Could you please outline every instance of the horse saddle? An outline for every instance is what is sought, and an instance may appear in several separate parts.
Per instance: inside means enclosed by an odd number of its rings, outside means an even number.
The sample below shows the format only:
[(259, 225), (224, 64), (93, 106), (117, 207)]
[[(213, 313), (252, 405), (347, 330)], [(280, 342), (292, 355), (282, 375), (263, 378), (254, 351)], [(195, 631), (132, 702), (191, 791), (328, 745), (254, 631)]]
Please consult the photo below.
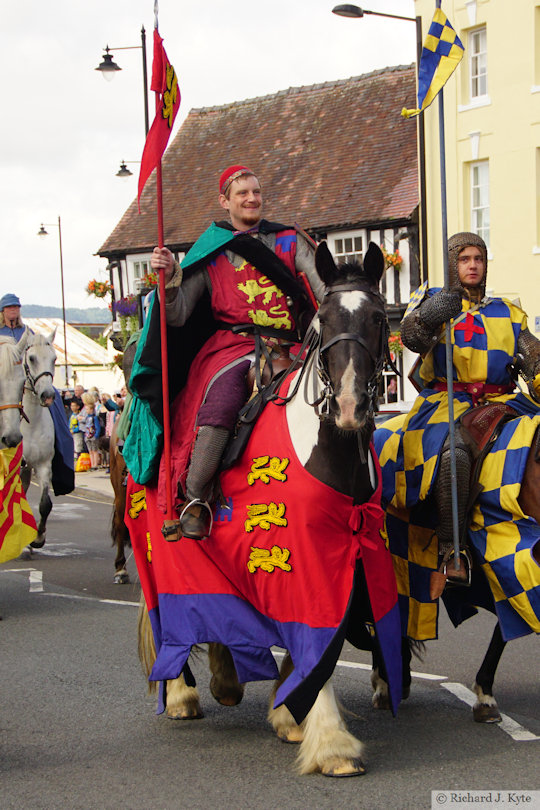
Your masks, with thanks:
[(468, 443), (475, 458), (481, 453), (483, 459), (485, 455), (484, 451), (488, 444), (493, 442), (499, 434), (503, 424), (510, 419), (518, 415), (514, 409), (503, 403), (489, 403), (484, 405), (473, 408), (462, 416), (460, 422), (463, 437)]

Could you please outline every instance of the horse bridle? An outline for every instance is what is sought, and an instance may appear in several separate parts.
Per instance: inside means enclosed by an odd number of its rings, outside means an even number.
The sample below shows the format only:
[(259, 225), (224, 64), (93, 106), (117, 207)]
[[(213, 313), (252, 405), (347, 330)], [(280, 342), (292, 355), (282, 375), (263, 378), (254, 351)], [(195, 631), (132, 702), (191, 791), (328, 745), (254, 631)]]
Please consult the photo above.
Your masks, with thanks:
[[(366, 342), (358, 333), (348, 332), (339, 333), (322, 345), (322, 330), (317, 331), (310, 326), (295, 359), (291, 365), (277, 381), (276, 392), (269, 397), (277, 404), (283, 405), (290, 401), (298, 391), (303, 377), (306, 376), (304, 390), (304, 400), (312, 407), (321, 421), (328, 419), (330, 412), (330, 402), (335, 393), (325, 360), (325, 354), (330, 347), (343, 340), (354, 340), (368, 353), (374, 364), (374, 370), (367, 384), (369, 398), (368, 421), (372, 421), (376, 406), (379, 382), (385, 362), (389, 362), (397, 373), (397, 370), (391, 361), (388, 348), (389, 323), (385, 316), (381, 330), (378, 354), (374, 356)], [(323, 386), (321, 394), (310, 401), (307, 390), (309, 377), (306, 373), (311, 357)], [(359, 291), (375, 297), (381, 304), (384, 314), (384, 299), (380, 293), (372, 290), (359, 290), (357, 282), (337, 284), (326, 290), (325, 297), (333, 293), (340, 292)], [(279, 392), (283, 380), (294, 372), (301, 365), (301, 369), (292, 391), (283, 397)], [(307, 353), (305, 363), (301, 359), (306, 349)]]
[[(25, 374), (26, 379), (30, 384), (30, 391), (37, 396), (39, 396), (35, 386), (39, 379), (44, 376), (49, 376), (51, 379), (51, 384), (53, 380), (53, 374), (49, 371), (44, 371), (34, 377), (31, 373), (26, 357), (28, 349), (32, 347), (28, 347), (24, 353), (24, 359), (23, 366)], [(22, 404), (21, 407), (22, 410)]]
[[(316, 402), (312, 404), (320, 419), (328, 418), (331, 398), (335, 394), (325, 358), (327, 350), (337, 343), (346, 340), (352, 340), (359, 344), (367, 353), (374, 365), (374, 370), (367, 383), (367, 387), (369, 399), (368, 418), (372, 419), (375, 412), (380, 378), (388, 355), (387, 345), (389, 329), (386, 315), (381, 325), (379, 346), (376, 356), (371, 350), (367, 343), (357, 332), (343, 332), (334, 336), (321, 346), (322, 338), (322, 331), (319, 336), (319, 344), (317, 348), (317, 373), (323, 385), (323, 392)], [(325, 296), (338, 292), (360, 291), (377, 299), (382, 305), (382, 310), (384, 314), (384, 300), (380, 293), (372, 290), (359, 290), (357, 283), (345, 283), (335, 285), (326, 291)], [(322, 404), (323, 408), (319, 414), (318, 406)]]

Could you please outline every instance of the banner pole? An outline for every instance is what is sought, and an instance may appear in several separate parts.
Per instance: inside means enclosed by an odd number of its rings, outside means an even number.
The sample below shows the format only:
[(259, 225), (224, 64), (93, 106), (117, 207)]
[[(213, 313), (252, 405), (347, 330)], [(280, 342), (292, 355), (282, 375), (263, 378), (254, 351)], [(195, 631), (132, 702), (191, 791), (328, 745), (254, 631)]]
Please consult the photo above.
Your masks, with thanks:
[[(165, 275), (164, 270), (159, 270), (159, 277), (161, 361), (162, 379), (163, 419), (164, 451), (166, 498), (166, 504), (167, 520), (173, 520), (171, 475), (170, 411), (169, 396), (168, 362), (165, 297)], [(158, 224), (158, 248), (164, 248), (162, 185), (161, 159), (156, 167), (157, 220)], [(159, 109), (159, 94), (156, 94), (156, 108)]]
[[(446, 347), (446, 364), (447, 386), (449, 430), (452, 518), (454, 554), (454, 566), (456, 571), (460, 569), (459, 558), (459, 524), (457, 502), (457, 477), (456, 466), (454, 409), (453, 388), (453, 365), (452, 332), (450, 323), (448, 320), (445, 325)], [(449, 283), (447, 217), (446, 164), (445, 155), (444, 92), (442, 88), (438, 95), (439, 101), (439, 129), (441, 193), (442, 233), (444, 289), (449, 291)], [(442, 0), (436, 0), (436, 7), (440, 8)]]

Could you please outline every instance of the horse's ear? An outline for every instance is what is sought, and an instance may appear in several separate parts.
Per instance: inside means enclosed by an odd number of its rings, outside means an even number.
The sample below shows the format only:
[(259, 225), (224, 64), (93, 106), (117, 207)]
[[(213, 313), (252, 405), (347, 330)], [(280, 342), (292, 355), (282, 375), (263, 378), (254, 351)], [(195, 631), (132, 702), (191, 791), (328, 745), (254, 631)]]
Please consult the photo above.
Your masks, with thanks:
[(385, 268), (385, 263), (383, 253), (377, 244), (371, 241), (369, 244), (368, 250), (364, 258), (363, 264), (364, 270), (374, 284), (378, 287), (381, 278)]
[(335, 279), (336, 271), (336, 266), (332, 255), (326, 242), (321, 242), (317, 247), (315, 253), (315, 264), (318, 275), (327, 287), (331, 285)]
[(20, 357), (22, 356), (27, 347), (30, 335), (31, 334), (27, 328), (26, 328), (17, 344), (17, 350)]
[(55, 327), (51, 333), (46, 337), (46, 341), (52, 345), (54, 342), (55, 337), (57, 329), (56, 325)]

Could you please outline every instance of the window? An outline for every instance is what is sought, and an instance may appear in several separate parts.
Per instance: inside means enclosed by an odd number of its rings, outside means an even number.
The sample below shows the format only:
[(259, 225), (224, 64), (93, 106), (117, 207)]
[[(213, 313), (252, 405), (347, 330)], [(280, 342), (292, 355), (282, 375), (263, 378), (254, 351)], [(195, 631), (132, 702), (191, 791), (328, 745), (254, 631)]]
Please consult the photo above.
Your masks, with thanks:
[(470, 86), (470, 95), (471, 101), (485, 97), (488, 93), (487, 80), (487, 43), (486, 28), (484, 27), (470, 31), (468, 39)]
[(134, 279), (138, 279), (144, 277), (150, 270), (150, 261), (134, 261), (133, 264), (133, 269)]
[(490, 225), (489, 192), (489, 165), (487, 161), (482, 161), (471, 164), (470, 171), (471, 213), (471, 231), (481, 236), (489, 249)]
[(337, 262), (362, 261), (363, 257), (363, 236), (351, 236), (353, 235), (334, 239), (334, 257)]

